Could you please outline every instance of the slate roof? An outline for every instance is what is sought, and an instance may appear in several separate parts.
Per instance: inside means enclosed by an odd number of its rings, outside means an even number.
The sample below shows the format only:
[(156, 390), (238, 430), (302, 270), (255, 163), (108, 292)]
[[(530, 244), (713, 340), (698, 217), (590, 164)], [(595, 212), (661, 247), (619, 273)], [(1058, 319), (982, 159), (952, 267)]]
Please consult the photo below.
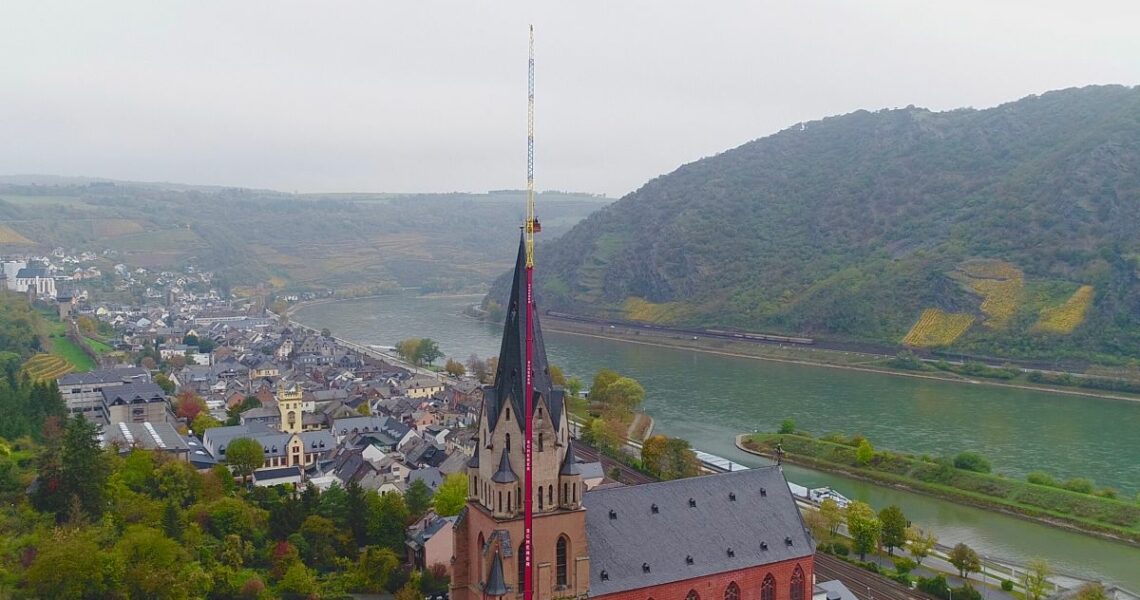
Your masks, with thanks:
[(178, 452), (190, 452), (190, 447), (186, 441), (170, 423), (129, 423), (121, 422), (116, 425), (109, 426), (104, 437), (104, 445), (109, 445), (117, 443), (125, 449), (129, 449), (134, 445), (151, 450), (162, 450)]
[(148, 370), (138, 367), (109, 369), (92, 371), (85, 373), (70, 373), (57, 379), (60, 388), (94, 384), (121, 383), (125, 380), (132, 381), (149, 381), (149, 375)]
[(295, 477), (300, 477), (301, 473), (300, 467), (296, 466), (290, 466), (286, 467), (281, 467), (255, 470), (252, 475), (255, 482), (262, 482), (271, 481), (279, 478), (283, 479)]
[[(514, 410), (513, 415), (520, 430), (525, 429), (524, 394), (526, 322), (525, 249), (524, 240), (520, 235), (519, 251), (516, 262), (511, 292), (507, 304), (507, 316), (503, 333), (494, 385), (484, 388), (484, 400), (489, 429), (494, 432), (504, 402), (510, 401)], [(537, 305), (533, 311), (533, 376), (532, 380), (534, 396), (531, 401), (540, 396), (546, 399), (552, 421), (556, 424), (560, 423), (563, 405), (564, 390), (553, 387), (549, 373), (548, 364), (540, 326)]]
[(410, 484), (417, 480), (422, 480), (429, 490), (434, 492), (442, 482), (443, 478), (440, 470), (435, 467), (426, 467), (411, 471), (406, 482)]
[(33, 278), (37, 277), (44, 278), (50, 277), (47, 269), (40, 267), (27, 267), (19, 270), (16, 275), (16, 279)]
[[(782, 472), (777, 465), (747, 470), (641, 485), (592, 490), (583, 495), (590, 554), (590, 595), (602, 595), (663, 584), (812, 555), (814, 547)], [(642, 570), (647, 563), (649, 572)]]
[(156, 384), (147, 382), (140, 382), (104, 388), (101, 392), (106, 405), (129, 404), (155, 402), (164, 402), (166, 397), (163, 389)]
[(502, 452), (499, 466), (497, 471), (492, 477), (492, 481), (496, 483), (510, 483), (519, 481), (510, 464), (508, 451), (504, 448)]

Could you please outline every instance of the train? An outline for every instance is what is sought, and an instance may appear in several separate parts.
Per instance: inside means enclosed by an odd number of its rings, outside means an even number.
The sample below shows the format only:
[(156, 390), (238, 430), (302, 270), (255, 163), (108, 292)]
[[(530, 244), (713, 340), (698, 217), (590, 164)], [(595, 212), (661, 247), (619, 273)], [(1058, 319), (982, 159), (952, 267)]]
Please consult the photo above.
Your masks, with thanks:
[(560, 319), (601, 325), (620, 326), (633, 328), (648, 329), (665, 332), (697, 336), (799, 345), (814, 345), (814, 338), (750, 332), (731, 331), (715, 329), (674, 327), (649, 323), (604, 319), (571, 314), (547, 309), (544, 314)]

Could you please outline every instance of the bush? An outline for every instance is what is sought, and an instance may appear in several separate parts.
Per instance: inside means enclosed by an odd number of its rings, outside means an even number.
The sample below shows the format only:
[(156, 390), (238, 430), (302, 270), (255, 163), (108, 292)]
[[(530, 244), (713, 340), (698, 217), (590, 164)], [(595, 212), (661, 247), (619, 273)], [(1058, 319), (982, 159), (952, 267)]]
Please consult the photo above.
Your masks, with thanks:
[(914, 560), (904, 557), (894, 559), (893, 563), (897, 572), (900, 574), (907, 574), (914, 570), (918, 565)]
[(982, 600), (982, 596), (981, 593), (967, 583), (964, 585), (953, 590), (953, 597), (958, 600)]
[(934, 577), (930, 578), (919, 577), (917, 586), (920, 590), (936, 597), (945, 599), (949, 598), (950, 589), (944, 575), (939, 574)]
[(847, 545), (841, 542), (835, 542), (832, 546), (832, 552), (838, 556), (845, 557), (849, 555), (850, 550)]
[(1032, 484), (1048, 486), (1053, 487), (1057, 487), (1057, 483), (1053, 477), (1046, 473), (1041, 471), (1035, 471), (1027, 474), (1027, 481)]
[(1075, 478), (1067, 481), (1062, 484), (1062, 488), (1075, 492), (1085, 494), (1091, 494), (1093, 490), (1093, 484), (1091, 480), (1082, 478)]
[(786, 419), (782, 422), (778, 431), (779, 434), (795, 434), (795, 420), (788, 418), (790, 419)]
[(862, 562), (859, 566), (866, 570), (877, 574), (881, 573), (881, 568), (877, 563), (868, 561), (869, 562)]
[(827, 554), (832, 554), (832, 546), (825, 542), (820, 542), (817, 546), (817, 551)]
[(991, 473), (991, 466), (989, 461), (979, 454), (974, 452), (962, 452), (955, 457), (953, 463), (955, 468), (982, 473)]
[(908, 573), (897, 573), (894, 575), (890, 576), (891, 579), (907, 587), (911, 587), (913, 582)]
[(1013, 590), (1014, 586), (1014, 582), (1008, 579), (1004, 579), (1001, 583), (1001, 589), (1004, 591), (1009, 592)]

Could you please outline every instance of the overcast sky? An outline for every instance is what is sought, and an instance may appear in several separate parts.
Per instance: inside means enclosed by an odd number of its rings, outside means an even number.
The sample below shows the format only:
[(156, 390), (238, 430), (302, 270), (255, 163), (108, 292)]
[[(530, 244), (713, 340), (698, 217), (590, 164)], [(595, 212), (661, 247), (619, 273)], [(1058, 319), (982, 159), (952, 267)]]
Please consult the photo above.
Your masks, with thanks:
[(1053, 89), (1103, 83), (1140, 84), (1140, 1), (881, 0), (760, 2), (587, 1), (561, 2), (210, 1), (62, 2), (7, 0), (0, 4), (0, 174), (39, 173), (272, 188), (288, 191), (478, 191), (525, 186), (526, 24), (537, 28), (537, 187), (622, 195), (679, 166), (804, 121), (857, 110), (914, 105), (938, 109), (985, 107)]

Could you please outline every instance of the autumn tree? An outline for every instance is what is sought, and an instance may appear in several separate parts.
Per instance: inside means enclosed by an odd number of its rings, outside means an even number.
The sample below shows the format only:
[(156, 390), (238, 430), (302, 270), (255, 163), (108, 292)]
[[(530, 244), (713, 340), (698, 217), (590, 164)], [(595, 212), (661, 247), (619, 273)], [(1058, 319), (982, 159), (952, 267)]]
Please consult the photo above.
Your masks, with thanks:
[(466, 374), (466, 369), (462, 363), (453, 359), (448, 359), (445, 366), (445, 371), (450, 375), (454, 377), (460, 377)]
[(906, 542), (906, 536), (907, 520), (901, 509), (896, 505), (891, 505), (879, 511), (879, 519), (881, 523), (881, 542), (883, 546), (887, 547), (889, 555), (893, 556), (893, 550), (898, 547), (903, 547)]
[(176, 388), (174, 382), (164, 373), (157, 373), (154, 378), (154, 383), (160, 387), (167, 395), (173, 394)]
[(566, 379), (561, 368), (552, 364), (548, 366), (549, 374), (552, 384), (556, 386), (563, 387), (566, 385)]
[(645, 390), (636, 380), (626, 377), (620, 377), (605, 387), (605, 400), (612, 407), (631, 412), (636, 411), (644, 399)]
[(452, 473), (447, 476), (432, 496), (432, 503), (436, 513), (441, 516), (453, 516), (459, 514), (466, 502), (468, 487), (467, 477), (462, 473)]
[(839, 527), (843, 524), (845, 517), (843, 510), (833, 498), (827, 497), (820, 504), (819, 512), (823, 518), (830, 536), (834, 537), (838, 532)]
[(229, 443), (225, 450), (226, 461), (233, 473), (241, 477), (244, 484), (252, 473), (264, 464), (264, 448), (257, 442), (249, 438), (236, 438)]
[(641, 456), (643, 464), (649, 471), (661, 479), (666, 480), (697, 476), (700, 471), (700, 463), (687, 441), (679, 438), (671, 438), (661, 435), (656, 435), (651, 437), (643, 443)]
[(908, 551), (917, 564), (921, 565), (923, 559), (925, 559), (937, 545), (937, 538), (934, 534), (914, 526), (910, 526), (907, 530), (906, 534), (908, 547)]
[(197, 416), (204, 411), (208, 410), (205, 400), (200, 396), (190, 390), (183, 390), (176, 395), (175, 404), (176, 417), (183, 419), (188, 423), (192, 423)]
[(1023, 584), (1027, 600), (1040, 600), (1045, 594), (1049, 586), (1049, 578), (1052, 574), (1052, 570), (1048, 563), (1044, 560), (1039, 558), (1034, 558), (1028, 562), (1026, 571), (1023, 577)]
[(606, 402), (606, 389), (611, 384), (619, 379), (620, 375), (615, 371), (608, 369), (600, 369), (594, 378), (589, 392), (591, 401), (596, 402)]
[(860, 555), (860, 560), (865, 560), (866, 553), (873, 550), (876, 546), (881, 532), (881, 524), (870, 505), (860, 501), (853, 501), (845, 508), (848, 533), (852, 539), (854, 548)]
[(485, 383), (488, 376), (488, 370), (487, 363), (474, 354), (471, 354), (466, 363), (466, 369), (478, 380)]
[(566, 385), (567, 392), (571, 398), (578, 398), (582, 388), (582, 384), (581, 380), (576, 377), (569, 379)]
[(978, 572), (981, 568), (980, 558), (974, 550), (964, 543), (957, 543), (950, 551), (947, 556), (949, 562), (958, 569), (960, 576), (964, 578), (968, 576), (969, 573)]

